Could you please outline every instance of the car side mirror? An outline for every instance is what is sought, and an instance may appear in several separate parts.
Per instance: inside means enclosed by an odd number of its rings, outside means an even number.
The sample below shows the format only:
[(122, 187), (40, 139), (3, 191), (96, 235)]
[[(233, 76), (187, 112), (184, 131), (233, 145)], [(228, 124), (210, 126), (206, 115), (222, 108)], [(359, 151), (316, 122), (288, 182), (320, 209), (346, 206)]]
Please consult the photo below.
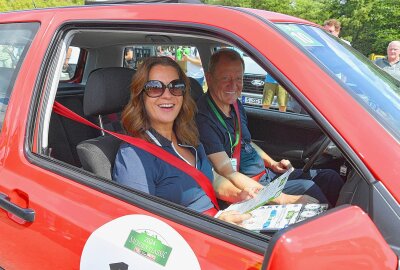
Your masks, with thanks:
[(271, 240), (266, 252), (262, 269), (276, 270), (327, 269), (349, 269), (353, 270), (380, 269), (397, 269), (398, 260), (396, 255), (391, 249), (367, 214), (357, 206), (343, 205), (322, 214), (291, 226), (276, 233)]

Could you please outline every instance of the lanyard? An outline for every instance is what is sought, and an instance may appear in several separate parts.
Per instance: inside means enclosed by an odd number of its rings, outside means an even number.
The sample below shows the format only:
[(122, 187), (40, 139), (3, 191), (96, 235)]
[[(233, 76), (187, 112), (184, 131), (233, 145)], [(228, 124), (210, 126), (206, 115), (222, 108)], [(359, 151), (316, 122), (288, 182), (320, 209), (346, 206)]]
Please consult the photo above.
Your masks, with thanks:
[[(233, 149), (238, 145), (240, 138), (240, 129), (239, 120), (239, 116), (240, 115), (236, 115), (235, 129), (235, 141), (236, 142), (232, 143), (232, 138), (225, 121), (220, 114), (213, 103), (207, 95), (207, 101), (213, 112), (215, 114), (219, 121), (223, 126), (226, 130), (228, 134), (230, 143), (231, 155), (233, 154)], [(236, 113), (237, 114), (239, 113), (235, 111)]]

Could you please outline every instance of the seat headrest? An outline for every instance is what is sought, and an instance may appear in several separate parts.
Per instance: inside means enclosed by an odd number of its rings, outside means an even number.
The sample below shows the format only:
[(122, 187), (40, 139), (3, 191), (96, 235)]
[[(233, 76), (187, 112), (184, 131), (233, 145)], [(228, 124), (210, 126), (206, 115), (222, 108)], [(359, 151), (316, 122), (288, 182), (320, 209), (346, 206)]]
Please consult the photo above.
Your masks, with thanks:
[(202, 86), (201, 86), (197, 80), (191, 77), (188, 77), (190, 81), (190, 92), (191, 96), (194, 100), (196, 102), (204, 93)]
[(84, 114), (87, 116), (92, 116), (103, 115), (120, 112), (128, 102), (130, 97), (130, 86), (135, 70), (127, 68), (117, 67), (108, 67), (106, 68), (102, 68), (92, 71), (89, 75), (84, 94), (83, 106)]

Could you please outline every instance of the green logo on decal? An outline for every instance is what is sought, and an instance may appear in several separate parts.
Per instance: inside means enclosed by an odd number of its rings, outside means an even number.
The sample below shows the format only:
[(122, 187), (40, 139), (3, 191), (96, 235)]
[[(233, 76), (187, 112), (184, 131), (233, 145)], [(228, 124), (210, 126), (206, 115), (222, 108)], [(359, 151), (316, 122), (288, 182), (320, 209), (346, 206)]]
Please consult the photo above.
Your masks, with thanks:
[(127, 239), (124, 246), (132, 251), (145, 257), (163, 266), (165, 266), (172, 250), (172, 248), (162, 243), (157, 237), (157, 235), (150, 235), (148, 231), (140, 232), (140, 233), (134, 230), (132, 230)]

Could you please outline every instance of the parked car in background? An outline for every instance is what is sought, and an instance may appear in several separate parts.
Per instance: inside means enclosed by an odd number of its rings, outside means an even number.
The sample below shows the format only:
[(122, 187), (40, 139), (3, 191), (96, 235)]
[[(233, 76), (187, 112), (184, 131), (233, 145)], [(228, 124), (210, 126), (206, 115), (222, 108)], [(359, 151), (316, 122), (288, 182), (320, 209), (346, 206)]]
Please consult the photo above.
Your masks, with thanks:
[(384, 55), (380, 55), (372, 53), (372, 54), (369, 55), (369, 59), (372, 61), (374, 61), (381, 58), (385, 58), (385, 57)]
[[(263, 103), (263, 96), (265, 89), (266, 91), (265, 84), (267, 76), (267, 72), (263, 69), (251, 58), (247, 55), (242, 53), (245, 65), (244, 83), (244, 87), (245, 91), (243, 91), (241, 99), (242, 103), (245, 104), (260, 107), (262, 107)], [(302, 113), (306, 113), (296, 101), (289, 95), (287, 103), (287, 111), (290, 112)], [(277, 96), (275, 95), (271, 104), (270, 109), (278, 110), (279, 106), (277, 100)]]
[[(0, 45), (15, 46), (20, 50), (13, 65), (0, 68), (1, 125), (0, 134), (0, 269), (91, 269), (267, 269), (271, 270), (306, 269), (399, 269), (400, 239), (400, 171), (400, 82), (390, 78), (369, 60), (350, 47), (344, 46), (314, 23), (286, 15), (260, 10), (218, 6), (179, 4), (139, 4), (105, 5), (31, 10), (0, 14)], [(125, 49), (183, 45), (196, 47), (205, 70), (215, 47), (234, 47), (243, 51), (246, 67), (243, 96), (254, 94), (259, 98), (263, 77), (268, 74), (285, 89), (305, 114), (292, 111), (265, 110), (253, 104), (244, 104), (253, 141), (275, 159), (288, 158), (296, 168), (329, 168), (340, 173), (345, 181), (337, 205), (324, 213), (271, 234), (263, 234), (245, 229), (193, 211), (176, 204), (119, 184), (111, 178), (113, 162), (120, 141), (104, 132), (67, 118), (71, 114), (65, 107), (92, 123), (112, 131), (121, 132), (120, 113), (129, 98), (129, 86), (136, 69), (123, 68)], [(79, 54), (74, 74), (63, 80), (63, 69), (70, 47), (78, 48)], [(204, 90), (191, 79), (191, 93), (195, 99)]]

